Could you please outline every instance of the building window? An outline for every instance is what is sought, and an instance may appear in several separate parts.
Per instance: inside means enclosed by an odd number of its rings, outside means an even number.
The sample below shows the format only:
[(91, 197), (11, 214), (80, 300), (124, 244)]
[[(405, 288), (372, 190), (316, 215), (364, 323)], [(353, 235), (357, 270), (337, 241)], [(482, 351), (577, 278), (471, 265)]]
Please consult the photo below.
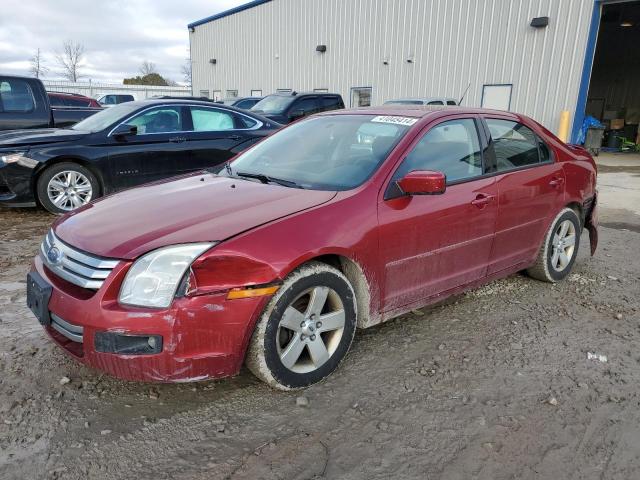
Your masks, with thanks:
[(222, 99), (222, 95), (220, 90), (214, 90), (213, 93), (212, 99), (215, 101), (221, 101)]
[(512, 84), (487, 84), (483, 86), (481, 105), (484, 108), (490, 108), (492, 109), (509, 111), (512, 91)]
[(237, 98), (238, 96), (238, 90), (226, 90), (227, 98)]
[(200, 97), (210, 98), (209, 97), (209, 90), (200, 90)]
[(280, 88), (281, 89), (276, 89), (276, 93), (291, 93), (292, 91), (292, 89)]
[(372, 87), (353, 87), (351, 90), (351, 107), (367, 107), (371, 106)]
[(328, 93), (328, 89), (326, 88), (314, 88), (314, 92), (327, 93)]
[(251, 95), (249, 96), (256, 97), (261, 97), (262, 95), (262, 90), (260, 89), (254, 89), (256, 90), (251, 90)]

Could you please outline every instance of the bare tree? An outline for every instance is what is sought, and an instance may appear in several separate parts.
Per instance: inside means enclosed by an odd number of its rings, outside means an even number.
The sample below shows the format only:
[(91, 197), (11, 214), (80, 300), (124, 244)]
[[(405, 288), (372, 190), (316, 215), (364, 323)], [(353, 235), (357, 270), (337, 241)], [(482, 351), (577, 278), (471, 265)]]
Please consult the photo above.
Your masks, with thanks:
[(38, 78), (45, 76), (49, 70), (44, 64), (45, 63), (42, 57), (40, 48), (38, 48), (35, 54), (31, 57), (30, 62), (30, 68), (29, 70), (32, 75)]
[(181, 68), (181, 72), (183, 75), (184, 80), (190, 87), (192, 84), (192, 68), (191, 59), (187, 58)]
[(144, 61), (143, 61), (139, 69), (140, 72), (142, 76), (151, 75), (149, 74), (157, 73), (156, 66), (154, 63), (147, 60), (146, 60)]
[(80, 74), (81, 63), (83, 62), (85, 50), (83, 45), (70, 40), (64, 42), (63, 47), (63, 51), (56, 53), (56, 60), (60, 68), (62, 69), (61, 74), (69, 81), (75, 82), (84, 75)]

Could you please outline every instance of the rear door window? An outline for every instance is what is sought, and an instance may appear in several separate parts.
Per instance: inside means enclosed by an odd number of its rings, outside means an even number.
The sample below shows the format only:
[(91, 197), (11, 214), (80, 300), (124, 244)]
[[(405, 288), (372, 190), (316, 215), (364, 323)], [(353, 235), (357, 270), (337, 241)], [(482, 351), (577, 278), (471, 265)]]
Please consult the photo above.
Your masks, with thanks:
[(290, 111), (302, 110), (305, 116), (318, 112), (318, 101), (317, 97), (306, 97), (296, 101), (292, 106)]
[(35, 103), (32, 90), (28, 83), (20, 79), (6, 78), (0, 80), (0, 109), (6, 112), (26, 113), (31, 112), (35, 109)]
[(234, 112), (226, 111), (214, 108), (202, 107), (190, 107), (191, 117), (194, 131), (199, 132), (214, 131), (241, 130), (254, 128), (258, 125), (258, 121), (250, 117), (240, 114)]
[(442, 101), (438, 100), (436, 101), (431, 101), (426, 104), (428, 105), (444, 105), (444, 103)]
[(452, 106), (456, 106), (457, 104), (456, 102), (452, 100), (448, 100), (447, 103), (447, 105)]
[(321, 111), (328, 111), (337, 109), (341, 108), (341, 101), (339, 97), (335, 96), (328, 96), (326, 97), (321, 97)]
[[(538, 144), (538, 138), (532, 130), (525, 126), (519, 123), (506, 120), (491, 118), (486, 118), (485, 120), (491, 135), (492, 146), (495, 152), (497, 171), (501, 172), (533, 165), (540, 163), (540, 154)], [(549, 153), (547, 149), (547, 157), (549, 157)]]

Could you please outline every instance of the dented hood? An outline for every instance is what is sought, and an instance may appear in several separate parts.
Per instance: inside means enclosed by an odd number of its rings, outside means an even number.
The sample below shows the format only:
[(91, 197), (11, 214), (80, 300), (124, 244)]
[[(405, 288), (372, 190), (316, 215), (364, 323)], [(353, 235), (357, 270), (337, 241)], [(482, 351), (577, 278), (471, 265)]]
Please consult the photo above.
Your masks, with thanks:
[(125, 259), (133, 259), (148, 251), (167, 245), (192, 242), (221, 241), (266, 223), (321, 204), (332, 199), (337, 192), (298, 189), (233, 178), (221, 177), (207, 173), (203, 173), (167, 181), (159, 182), (120, 192), (92, 203), (59, 219), (54, 225), (55, 234), (63, 241), (75, 247), (98, 256)]

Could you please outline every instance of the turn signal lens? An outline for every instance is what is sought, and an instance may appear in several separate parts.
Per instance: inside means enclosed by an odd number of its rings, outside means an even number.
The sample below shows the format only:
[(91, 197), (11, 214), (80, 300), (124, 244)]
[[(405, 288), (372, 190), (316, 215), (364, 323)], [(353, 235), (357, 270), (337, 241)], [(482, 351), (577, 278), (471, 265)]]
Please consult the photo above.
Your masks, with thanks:
[(270, 295), (276, 293), (280, 286), (274, 286), (256, 288), (240, 289), (241, 288), (232, 289), (228, 292), (227, 299), (234, 299), (251, 298)]

